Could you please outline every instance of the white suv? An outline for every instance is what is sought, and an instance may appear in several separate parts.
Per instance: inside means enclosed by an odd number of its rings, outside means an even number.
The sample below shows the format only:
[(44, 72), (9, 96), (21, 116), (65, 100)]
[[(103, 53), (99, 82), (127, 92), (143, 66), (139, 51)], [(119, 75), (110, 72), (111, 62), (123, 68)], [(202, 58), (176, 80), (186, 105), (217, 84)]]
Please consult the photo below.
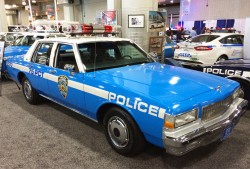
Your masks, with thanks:
[(205, 34), (199, 35), (187, 41), (178, 44), (174, 54), (174, 59), (175, 59), (184, 63), (185, 64), (189, 63), (202, 64), (212, 64), (220, 60), (234, 59), (238, 59), (243, 57), (243, 47), (244, 35), (231, 33), (215, 33), (211, 34)]

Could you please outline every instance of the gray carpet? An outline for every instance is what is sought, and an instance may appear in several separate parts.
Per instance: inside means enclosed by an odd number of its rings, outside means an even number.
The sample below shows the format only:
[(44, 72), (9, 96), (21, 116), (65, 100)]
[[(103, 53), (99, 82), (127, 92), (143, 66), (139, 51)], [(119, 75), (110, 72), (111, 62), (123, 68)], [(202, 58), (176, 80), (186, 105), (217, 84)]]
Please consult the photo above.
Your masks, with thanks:
[(236, 169), (250, 168), (250, 132), (249, 128), (250, 120), (250, 110), (243, 116), (229, 139), (222, 143), (216, 143), (200, 148), (181, 157), (177, 157), (166, 154), (163, 150), (149, 144), (143, 153), (132, 158), (124, 157), (114, 152), (110, 147), (107, 142), (100, 126), (89, 120), (60, 106), (49, 101), (46, 101), (38, 106), (34, 106), (27, 103), (22, 94), (13, 82), (4, 80), (2, 83), (2, 95), (0, 98), (0, 158), (0, 168), (26, 168), (67, 168), (114, 169), (118, 168), (121, 169), (130, 168), (134, 169), (157, 168), (204, 168), (210, 169), (219, 168)]

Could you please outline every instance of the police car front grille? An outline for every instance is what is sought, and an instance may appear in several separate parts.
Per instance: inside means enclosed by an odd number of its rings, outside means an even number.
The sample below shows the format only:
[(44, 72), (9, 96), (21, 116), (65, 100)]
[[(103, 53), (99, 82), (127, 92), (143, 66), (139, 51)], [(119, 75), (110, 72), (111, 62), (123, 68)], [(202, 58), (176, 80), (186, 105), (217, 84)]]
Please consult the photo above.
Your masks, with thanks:
[(233, 102), (233, 98), (232, 95), (226, 99), (210, 105), (203, 107), (202, 116), (202, 121), (206, 122), (207, 121), (211, 120), (224, 114), (228, 108), (232, 103)]

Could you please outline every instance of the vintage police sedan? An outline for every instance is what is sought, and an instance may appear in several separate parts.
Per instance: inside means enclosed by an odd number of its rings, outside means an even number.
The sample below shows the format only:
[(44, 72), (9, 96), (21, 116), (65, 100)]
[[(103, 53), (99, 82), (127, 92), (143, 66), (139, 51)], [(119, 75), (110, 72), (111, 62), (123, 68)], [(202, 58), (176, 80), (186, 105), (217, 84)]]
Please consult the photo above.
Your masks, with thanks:
[(179, 43), (175, 51), (174, 55), (174, 59), (184, 63), (187, 62), (187, 63), (204, 64), (214, 64), (215, 62), (220, 60), (237, 59), (243, 58), (243, 43), (244, 35), (233, 33), (213, 33), (211, 34), (203, 34), (196, 36), (193, 38), (184, 42)]
[(237, 82), (216, 76), (200, 72), (158, 63), (151, 60), (145, 52), (133, 42), (127, 39), (113, 38), (90, 37), (86, 38), (43, 39), (35, 42), (24, 57), (7, 59), (8, 76), (22, 86), (23, 93), (27, 101), (32, 104), (39, 103), (41, 96), (60, 104), (103, 125), (106, 137), (109, 143), (114, 150), (123, 155), (132, 155), (141, 151), (147, 142), (166, 149), (167, 152), (176, 155), (181, 155), (196, 148), (218, 140), (224, 140), (228, 138), (233, 128), (245, 111), (248, 102), (242, 98), (242, 93)]

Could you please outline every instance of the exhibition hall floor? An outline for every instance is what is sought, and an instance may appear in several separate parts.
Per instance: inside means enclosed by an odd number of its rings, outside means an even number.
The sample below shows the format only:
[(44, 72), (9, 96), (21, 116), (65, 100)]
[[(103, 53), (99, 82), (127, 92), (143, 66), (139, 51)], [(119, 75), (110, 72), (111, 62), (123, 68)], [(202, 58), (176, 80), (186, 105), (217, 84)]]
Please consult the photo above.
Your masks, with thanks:
[(152, 145), (148, 145), (144, 152), (134, 157), (125, 157), (114, 152), (107, 142), (102, 130), (101, 126), (65, 108), (46, 100), (42, 103), (35, 106), (28, 103), (25, 99), (21, 90), (19, 90), (14, 82), (7, 80), (2, 80), (2, 96), (0, 96), (0, 168), (64, 168), (109, 169), (124, 169), (128, 168), (135, 169), (185, 168), (209, 169), (213, 168), (241, 169), (249, 168), (250, 160), (250, 111), (248, 110), (238, 123), (230, 137), (222, 143), (217, 142), (212, 144), (195, 150), (181, 157), (176, 157), (165, 153), (163, 149), (160, 149)]

